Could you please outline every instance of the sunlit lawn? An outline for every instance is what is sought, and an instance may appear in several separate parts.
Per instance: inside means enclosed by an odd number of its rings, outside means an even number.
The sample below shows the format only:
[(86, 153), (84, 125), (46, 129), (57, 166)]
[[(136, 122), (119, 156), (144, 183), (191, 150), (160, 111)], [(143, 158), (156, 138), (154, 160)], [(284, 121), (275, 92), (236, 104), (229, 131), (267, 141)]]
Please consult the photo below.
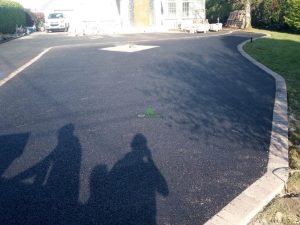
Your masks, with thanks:
[(290, 132), (291, 150), (291, 167), (298, 169), (300, 169), (300, 98), (300, 35), (266, 31), (264, 30), (254, 30), (257, 31), (267, 33), (271, 35), (271, 37), (254, 41), (253, 43), (248, 43), (245, 47), (246, 52), (271, 69), (282, 75), (286, 80), (288, 91), (288, 98), (290, 121)]
[(293, 113), (300, 119), (300, 35), (296, 35), (276, 32), (264, 31), (263, 32), (270, 34), (272, 38), (267, 38), (258, 40), (245, 46), (245, 50), (251, 55), (271, 69), (277, 72), (282, 75), (285, 79), (287, 83), (289, 95), (289, 105), (291, 108)]
[[(288, 90), (289, 120), (289, 127), (290, 133), (289, 137), (290, 145), (290, 167), (293, 169), (300, 169), (300, 35), (290, 34), (263, 30), (251, 29), (250, 32), (257, 32), (270, 34), (271, 37), (257, 40), (244, 46), (245, 51), (257, 60), (284, 77), (286, 81)], [(288, 198), (277, 198), (261, 213), (257, 217), (252, 224), (256, 224), (258, 222), (266, 222), (266, 224), (281, 224), (292, 225), (300, 224), (300, 197), (292, 198)], [(298, 195), (300, 194), (300, 178), (299, 173), (295, 173), (289, 180), (288, 185), (292, 193)], [(280, 217), (282, 221), (277, 221)]]

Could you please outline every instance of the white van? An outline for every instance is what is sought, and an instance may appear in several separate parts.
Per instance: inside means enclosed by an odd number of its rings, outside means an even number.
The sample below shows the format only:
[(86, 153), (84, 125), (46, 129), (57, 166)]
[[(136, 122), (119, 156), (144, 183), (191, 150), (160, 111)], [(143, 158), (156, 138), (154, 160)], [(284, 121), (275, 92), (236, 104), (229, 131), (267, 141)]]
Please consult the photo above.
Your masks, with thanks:
[(69, 28), (69, 22), (68, 22), (66, 17), (63, 13), (59, 12), (54, 12), (56, 13), (50, 13), (46, 19), (45, 24), (45, 29), (47, 32), (52, 31), (63, 31), (67, 32)]

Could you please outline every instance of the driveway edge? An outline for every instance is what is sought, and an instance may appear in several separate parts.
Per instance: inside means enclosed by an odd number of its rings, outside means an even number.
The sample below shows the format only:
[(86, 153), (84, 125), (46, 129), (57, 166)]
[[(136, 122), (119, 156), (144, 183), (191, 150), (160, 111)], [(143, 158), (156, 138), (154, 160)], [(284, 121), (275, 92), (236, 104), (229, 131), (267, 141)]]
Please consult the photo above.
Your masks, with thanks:
[[(259, 179), (251, 185), (209, 220), (204, 225), (247, 225), (252, 220), (254, 216), (262, 210), (270, 201), (284, 190), (286, 182), (288, 178), (288, 168), (289, 164), (288, 159), (288, 136), (287, 93), (286, 84), (283, 77), (257, 61), (249, 55), (243, 50), (243, 46), (251, 40), (247, 40), (240, 44), (239, 44), (237, 48), (241, 55), (247, 59), (252, 63), (273, 77), (276, 82), (276, 89), (274, 105), (271, 137), (269, 151), (269, 158), (267, 168), (267, 172)], [(267, 37), (267, 36), (256, 38), (254, 40)]]
[(51, 47), (44, 49), (43, 51), (26, 63), (11, 73), (6, 77), (2, 79), (0, 79), (0, 87), (10, 80), (16, 76), (21, 72), (31, 65), (37, 61), (45, 54), (53, 48)]
[[(18, 75), (18, 74), (37, 61), (44, 55), (52, 49), (57, 48), (79, 47), (95, 46), (112, 45), (116, 45), (133, 43), (141, 43), (148, 42), (163, 41), (178, 40), (182, 39), (186, 40), (191, 39), (206, 38), (211, 37), (222, 36), (230, 34), (234, 32), (235, 31), (229, 31), (224, 33), (214, 34), (207, 36), (191, 36), (167, 38), (152, 39), (132, 40), (122, 42), (116, 41), (112, 42), (94, 43), (73, 44), (61, 45), (56, 45), (49, 47), (45, 48), (43, 51), (23, 65), (14, 70), (2, 79), (0, 77), (0, 87), (2, 86), (10, 80)], [(17, 37), (20, 38), (22, 37)]]

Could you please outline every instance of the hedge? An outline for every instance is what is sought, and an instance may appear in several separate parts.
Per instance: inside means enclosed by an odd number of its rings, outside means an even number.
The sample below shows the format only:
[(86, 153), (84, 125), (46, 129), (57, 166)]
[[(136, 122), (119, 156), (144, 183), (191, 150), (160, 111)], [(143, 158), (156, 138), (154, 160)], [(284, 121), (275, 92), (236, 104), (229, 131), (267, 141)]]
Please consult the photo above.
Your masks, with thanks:
[(289, 26), (292, 30), (300, 32), (300, 0), (287, 0), (287, 6), (284, 18), (287, 25), (288, 24)]
[(219, 22), (223, 23), (225, 24), (231, 11), (233, 10), (233, 8), (229, 1), (211, 0), (206, 0), (206, 6), (207, 10), (206, 12), (206, 16), (210, 23), (215, 23), (217, 22), (217, 18), (219, 18)]
[(14, 1), (10, 0), (0, 0), (0, 33), (15, 33), (16, 29), (16, 25), (20, 26), (24, 26), (26, 23), (25, 11), (22, 5)]

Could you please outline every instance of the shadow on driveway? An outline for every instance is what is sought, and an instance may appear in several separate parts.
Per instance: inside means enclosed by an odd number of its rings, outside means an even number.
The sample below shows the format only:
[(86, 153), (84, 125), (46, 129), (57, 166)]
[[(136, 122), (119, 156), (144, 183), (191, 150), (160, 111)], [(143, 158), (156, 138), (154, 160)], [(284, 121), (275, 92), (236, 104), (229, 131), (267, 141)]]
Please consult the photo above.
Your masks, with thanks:
[[(92, 172), (90, 182), (91, 196), (85, 205), (78, 202), (80, 182), (79, 178), (81, 163), (82, 148), (79, 140), (74, 134), (75, 128), (73, 124), (68, 124), (58, 130), (58, 143), (54, 150), (46, 158), (27, 170), (10, 179), (2, 177), (0, 183), (0, 224), (31, 225), (43, 224), (48, 225), (83, 224), (100, 224), (113, 225), (117, 224), (156, 225), (156, 192), (167, 197), (169, 192), (167, 183), (152, 159), (151, 151), (147, 146), (147, 138), (142, 134), (136, 134), (131, 143), (131, 151), (116, 163), (109, 172), (105, 164), (96, 166)], [(0, 136), (1, 174), (9, 167), (13, 160), (20, 156), (24, 150), (29, 134), (23, 134)]]

